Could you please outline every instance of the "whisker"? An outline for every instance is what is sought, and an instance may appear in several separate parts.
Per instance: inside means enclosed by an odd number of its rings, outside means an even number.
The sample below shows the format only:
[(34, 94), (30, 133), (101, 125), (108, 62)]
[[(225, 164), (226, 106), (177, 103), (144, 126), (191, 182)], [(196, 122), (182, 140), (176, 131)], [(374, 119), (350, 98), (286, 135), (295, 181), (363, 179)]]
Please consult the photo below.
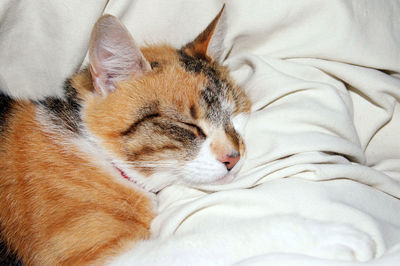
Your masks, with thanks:
[(175, 169), (179, 166), (176, 162), (170, 162), (166, 161), (160, 162), (156, 162), (143, 161), (139, 162), (114, 162), (123, 167), (131, 167), (144, 169), (155, 168), (166, 170)]

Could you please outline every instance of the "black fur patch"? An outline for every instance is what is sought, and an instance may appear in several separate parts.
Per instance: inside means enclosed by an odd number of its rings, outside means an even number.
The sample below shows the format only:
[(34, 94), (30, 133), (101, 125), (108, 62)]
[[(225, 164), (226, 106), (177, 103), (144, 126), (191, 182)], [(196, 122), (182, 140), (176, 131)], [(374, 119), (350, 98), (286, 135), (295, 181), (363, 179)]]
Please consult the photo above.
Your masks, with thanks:
[(191, 105), (190, 108), (190, 113), (193, 119), (197, 119), (198, 117), (196, 107), (193, 105)]
[(146, 121), (161, 116), (157, 113), (153, 113), (155, 114), (150, 114), (145, 116), (142, 118), (138, 120), (129, 127), (128, 129), (121, 133), (124, 136), (130, 135), (134, 133), (139, 125)]
[(207, 62), (203, 59), (199, 59), (194, 57), (192, 57), (187, 54), (182, 50), (177, 51), (179, 55), (179, 59), (186, 71), (191, 72), (193, 72), (197, 74), (200, 74), (203, 69), (204, 69)]
[(211, 120), (211, 121), (218, 122), (219, 120), (220, 115), (222, 111), (221, 102), (221, 97), (218, 92), (217, 90), (218, 89), (213, 86), (209, 86), (200, 92), (203, 99), (207, 105), (208, 108), (206, 114), (207, 118)]
[(221, 74), (218, 70), (213, 63), (210, 62), (205, 59), (192, 57), (187, 54), (182, 50), (178, 51), (180, 63), (184, 67), (186, 71), (198, 74), (202, 73), (208, 79), (208, 83), (206, 87), (201, 91), (201, 96), (208, 108), (207, 113), (207, 118), (217, 123), (221, 123), (221, 114), (222, 110), (221, 101), (227, 96), (228, 92), (227, 92), (231, 85), (229, 83)]
[(16, 257), (17, 256), (8, 250), (8, 249), (5, 242), (0, 242), (0, 265), (9, 266), (23, 266), (22, 262)]
[(160, 66), (159, 62), (155, 61), (151, 62), (150, 61), (150, 65), (152, 69), (156, 68)]
[(171, 139), (175, 140), (185, 145), (189, 145), (194, 142), (195, 138), (196, 140), (196, 135), (190, 130), (182, 127), (178, 125), (171, 121), (168, 122), (164, 121), (154, 121), (152, 125), (158, 129), (153, 129), (159, 134), (165, 135), (167, 136)]
[(80, 112), (81, 107), (80, 100), (78, 99), (76, 90), (71, 86), (70, 80), (67, 80), (64, 85), (64, 98), (48, 97), (38, 103), (40, 105), (46, 108), (51, 116), (51, 121), (56, 125), (66, 129), (73, 133), (79, 134), (81, 121)]
[(180, 61), (185, 70), (189, 72), (193, 72), (197, 74), (203, 73), (211, 83), (215, 84), (216, 87), (221, 87), (224, 83), (224, 85), (228, 85), (228, 81), (224, 79), (214, 65), (214, 64), (205, 59), (193, 57), (186, 54), (183, 50), (179, 50), (178, 52)]
[(7, 119), (12, 111), (12, 105), (14, 101), (12, 98), (0, 92), (0, 133), (3, 132), (6, 127), (7, 123)]

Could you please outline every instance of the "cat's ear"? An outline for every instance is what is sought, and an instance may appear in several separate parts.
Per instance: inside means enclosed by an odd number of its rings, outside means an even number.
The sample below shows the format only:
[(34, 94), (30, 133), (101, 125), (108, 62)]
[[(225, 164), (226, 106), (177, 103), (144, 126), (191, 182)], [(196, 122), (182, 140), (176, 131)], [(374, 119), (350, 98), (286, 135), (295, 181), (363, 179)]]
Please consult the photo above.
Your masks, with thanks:
[(115, 85), (117, 81), (126, 80), (133, 77), (142, 75), (151, 69), (150, 65), (143, 55), (125, 26), (115, 17), (111, 15), (103, 15), (96, 23), (92, 31), (89, 52), (90, 71), (92, 76), (93, 85), (97, 92), (102, 95), (106, 95), (112, 92), (116, 89)]
[(188, 55), (199, 58), (210, 60), (222, 61), (223, 57), (224, 50), (223, 45), (223, 41), (225, 37), (226, 31), (226, 15), (224, 11), (225, 7), (225, 3), (220, 11), (213, 20), (200, 35), (197, 36), (194, 41), (191, 42), (182, 48)]

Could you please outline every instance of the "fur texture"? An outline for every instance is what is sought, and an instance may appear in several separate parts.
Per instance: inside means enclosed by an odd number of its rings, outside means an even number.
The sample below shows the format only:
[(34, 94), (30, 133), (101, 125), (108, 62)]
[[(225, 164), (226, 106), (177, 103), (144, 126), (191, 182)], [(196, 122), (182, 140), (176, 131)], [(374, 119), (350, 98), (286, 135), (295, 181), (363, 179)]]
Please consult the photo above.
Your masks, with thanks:
[(48, 98), (38, 102), (13, 100), (4, 95), (0, 96), (2, 105), (0, 117), (0, 224), (3, 237), (26, 265), (67, 265), (100, 264), (130, 247), (136, 242), (149, 237), (150, 224), (154, 216), (154, 195), (150, 192), (156, 192), (172, 183), (181, 182), (192, 184), (210, 182), (217, 182), (227, 176), (244, 153), (244, 143), (232, 124), (233, 117), (249, 112), (250, 104), (244, 92), (232, 82), (226, 69), (218, 64), (211, 55), (209, 48), (211, 38), (213, 47), (217, 47), (218, 36), (213, 39), (213, 32), (222, 32), (218, 27), (222, 10), (216, 18), (196, 40), (179, 50), (166, 45), (138, 48), (125, 27), (114, 17), (106, 15), (100, 19), (93, 30), (90, 47), (90, 67), (72, 76), (65, 85), (63, 98)]

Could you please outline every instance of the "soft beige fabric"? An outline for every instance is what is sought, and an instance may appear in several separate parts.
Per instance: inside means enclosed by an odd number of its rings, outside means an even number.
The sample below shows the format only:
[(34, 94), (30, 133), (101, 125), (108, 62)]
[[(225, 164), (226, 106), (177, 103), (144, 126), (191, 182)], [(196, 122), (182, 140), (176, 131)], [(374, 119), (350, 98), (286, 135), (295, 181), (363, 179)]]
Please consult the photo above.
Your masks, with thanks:
[[(348, 1), (232, 0), (227, 2), (226, 11), (228, 28), (224, 46), (227, 56), (223, 63), (231, 69), (233, 76), (245, 89), (254, 103), (245, 136), (247, 147), (246, 161), (234, 182), (225, 185), (194, 188), (170, 186), (159, 194), (160, 214), (153, 223), (154, 240), (143, 244), (115, 262), (132, 262), (136, 265), (169, 263), (177, 265), (224, 265), (236, 263), (246, 265), (337, 265), (325, 258), (363, 260), (373, 256), (379, 258), (365, 265), (397, 265), (400, 259), (400, 108), (400, 1)], [(169, 0), (67, 1), (8, 1), (0, 2), (0, 87), (18, 97), (31, 97), (59, 93), (64, 79), (83, 64), (91, 27), (103, 11), (120, 17), (139, 44), (166, 41), (178, 47), (195, 37), (211, 20), (222, 6), (222, 1)]]

